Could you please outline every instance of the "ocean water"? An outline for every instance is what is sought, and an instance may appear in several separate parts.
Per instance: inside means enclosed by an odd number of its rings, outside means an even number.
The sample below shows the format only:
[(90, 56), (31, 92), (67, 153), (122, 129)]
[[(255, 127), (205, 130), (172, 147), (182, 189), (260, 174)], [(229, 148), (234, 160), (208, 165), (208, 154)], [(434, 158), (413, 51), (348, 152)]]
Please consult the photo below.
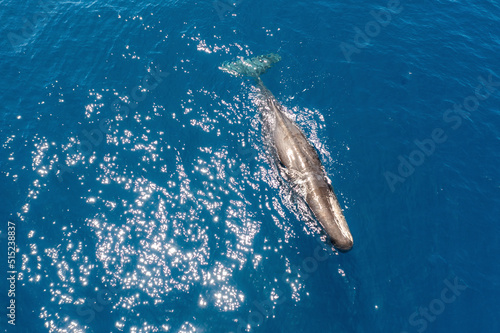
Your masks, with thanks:
[[(500, 332), (500, 225), (500, 4), (497, 0), (470, 1), (248, 1), (25, 1), (1, 0), (0, 77), (2, 104), (0, 131), (1, 227), (1, 326), (9, 332)], [(262, 133), (256, 104), (260, 100), (251, 80), (232, 77), (217, 68), (222, 62), (276, 51), (283, 59), (261, 77), (317, 149), (340, 202), (354, 238), (354, 248), (346, 254), (333, 250), (302, 200), (280, 176)], [(9, 267), (8, 233), (15, 234), (15, 266)], [(15, 271), (15, 296), (12, 292), (11, 271)], [(7, 307), (15, 300), (14, 318)]]

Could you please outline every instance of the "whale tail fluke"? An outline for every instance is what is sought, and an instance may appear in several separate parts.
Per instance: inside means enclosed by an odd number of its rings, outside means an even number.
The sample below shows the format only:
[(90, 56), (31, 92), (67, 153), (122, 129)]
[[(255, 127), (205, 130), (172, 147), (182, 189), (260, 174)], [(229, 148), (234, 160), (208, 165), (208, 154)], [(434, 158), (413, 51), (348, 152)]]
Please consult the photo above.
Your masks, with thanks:
[(277, 54), (271, 53), (266, 55), (262, 55), (247, 59), (241, 58), (239, 60), (232, 62), (226, 62), (222, 64), (219, 68), (223, 71), (227, 72), (232, 75), (239, 76), (248, 76), (256, 78), (265, 73), (268, 69), (281, 60), (281, 57)]

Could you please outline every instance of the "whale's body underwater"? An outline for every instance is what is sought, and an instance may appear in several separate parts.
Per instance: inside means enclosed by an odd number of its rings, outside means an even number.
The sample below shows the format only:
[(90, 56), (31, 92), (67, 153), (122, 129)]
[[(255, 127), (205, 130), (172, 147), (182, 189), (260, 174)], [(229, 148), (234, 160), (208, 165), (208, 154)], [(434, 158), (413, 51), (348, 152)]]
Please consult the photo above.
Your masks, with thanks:
[(247, 59), (241, 59), (237, 61), (223, 64), (220, 69), (234, 75), (248, 76), (256, 78), (257, 85), (263, 98), (259, 106), (264, 124), (264, 128), (267, 132), (277, 153), (279, 160), (284, 167), (289, 179), (295, 186), (304, 198), (314, 215), (326, 232), (333, 244), (338, 250), (347, 251), (353, 247), (353, 239), (339, 203), (329, 182), (316, 150), (308, 141), (303, 133), (294, 122), (287, 117), (282, 111), (281, 106), (270, 91), (265, 87), (259, 76), (281, 59), (279, 55), (273, 54)]

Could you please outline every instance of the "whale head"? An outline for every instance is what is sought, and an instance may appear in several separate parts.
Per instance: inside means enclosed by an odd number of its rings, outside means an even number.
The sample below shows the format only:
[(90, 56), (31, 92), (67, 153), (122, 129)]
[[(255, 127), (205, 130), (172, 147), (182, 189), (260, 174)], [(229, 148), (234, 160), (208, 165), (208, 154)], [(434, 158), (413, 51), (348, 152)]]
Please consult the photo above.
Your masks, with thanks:
[(338, 251), (343, 252), (347, 252), (351, 250), (353, 246), (353, 240), (352, 236), (350, 237), (342, 237), (339, 239), (332, 239), (330, 236), (331, 241), (333, 245)]

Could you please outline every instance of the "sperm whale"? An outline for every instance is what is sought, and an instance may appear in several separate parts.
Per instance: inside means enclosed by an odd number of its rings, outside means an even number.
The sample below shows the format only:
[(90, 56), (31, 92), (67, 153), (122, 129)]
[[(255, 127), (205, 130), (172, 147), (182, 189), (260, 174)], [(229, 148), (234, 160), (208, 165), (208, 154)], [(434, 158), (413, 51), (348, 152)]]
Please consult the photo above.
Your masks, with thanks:
[(282, 58), (276, 54), (269, 54), (246, 59), (240, 59), (234, 62), (225, 62), (219, 69), (237, 76), (249, 76), (255, 78), (257, 87), (263, 97), (259, 104), (259, 108), (263, 116), (263, 124), (270, 137), (280, 163), (284, 166), (287, 177), (295, 186), (300, 194), (305, 200), (315, 217), (328, 235), (333, 245), (340, 251), (349, 251), (353, 245), (353, 238), (337, 198), (316, 150), (307, 139), (296, 123), (285, 115), (280, 104), (273, 95), (265, 86), (260, 76)]

